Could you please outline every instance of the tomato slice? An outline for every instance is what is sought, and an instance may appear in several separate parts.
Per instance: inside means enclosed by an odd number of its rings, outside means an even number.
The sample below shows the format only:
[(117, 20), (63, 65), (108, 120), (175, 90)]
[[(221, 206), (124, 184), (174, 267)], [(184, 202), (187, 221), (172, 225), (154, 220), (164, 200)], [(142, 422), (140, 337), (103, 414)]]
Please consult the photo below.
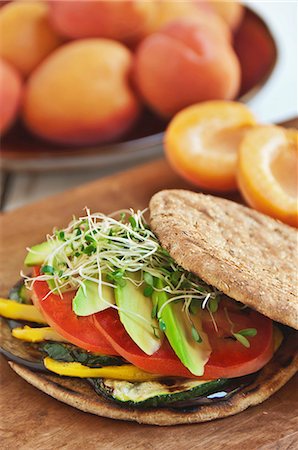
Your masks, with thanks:
[[(273, 329), (271, 320), (248, 308), (243, 309), (241, 304), (228, 300), (222, 300), (217, 312), (213, 314), (218, 330), (216, 331), (210, 315), (207, 311), (203, 311), (203, 328), (207, 332), (212, 349), (212, 353), (206, 365), (204, 374), (201, 379), (231, 378), (246, 375), (257, 371), (261, 368), (271, 359), (273, 352)], [(165, 338), (161, 347), (155, 354), (148, 356), (132, 341), (119, 319), (118, 312), (111, 308), (94, 315), (94, 322), (96, 326), (121, 356), (136, 366), (146, 371), (168, 376), (178, 376), (194, 378), (187, 368), (183, 365), (174, 352)], [(258, 331), (256, 336), (247, 338), (251, 346), (247, 348), (231, 336), (231, 322), (234, 322), (233, 333), (248, 328), (254, 328)]]
[[(159, 350), (152, 355), (150, 357), (138, 347), (128, 334), (120, 321), (117, 310), (110, 308), (99, 313), (93, 315), (95, 325), (100, 330), (113, 346), (118, 353), (128, 361), (136, 366), (149, 372), (170, 375), (192, 376), (191, 374), (180, 361), (175, 354), (165, 338)], [(167, 365), (166, 369), (162, 366)]]
[[(72, 343), (86, 350), (109, 355), (120, 355), (136, 366), (146, 371), (168, 376), (195, 377), (181, 362), (165, 338), (160, 348), (155, 354), (148, 356), (133, 342), (120, 321), (117, 310), (111, 308), (91, 316), (79, 317), (72, 311), (72, 300), (75, 294), (74, 292), (67, 292), (63, 294), (63, 298), (54, 294), (49, 294), (50, 290), (45, 281), (35, 281), (33, 287), (33, 302), (40, 309), (50, 326)], [(208, 311), (203, 310), (202, 321), (204, 330), (208, 335), (212, 350), (211, 355), (206, 365), (204, 374), (201, 379), (231, 378), (246, 375), (257, 371), (261, 368), (271, 359), (273, 352), (273, 330), (272, 321), (264, 316), (231, 300), (224, 299), (220, 303), (218, 311), (212, 315), (218, 329), (215, 330), (214, 323)], [(233, 338), (232, 332), (236, 333), (246, 328), (254, 328), (258, 331), (255, 337), (247, 337), (250, 344), (249, 349)], [(39, 268), (34, 268), (34, 275), (39, 276)]]
[[(208, 335), (212, 351), (208, 362), (206, 366), (206, 372), (211, 374), (216, 373), (220, 377), (237, 377), (253, 373), (259, 370), (271, 359), (274, 351), (273, 332), (273, 324), (272, 320), (249, 308), (244, 308), (242, 304), (231, 300), (223, 299), (220, 304), (218, 311), (213, 315), (218, 329), (216, 332), (211, 316), (206, 309), (203, 314), (203, 326), (205, 331)], [(252, 328), (257, 330), (256, 336), (247, 338), (251, 347), (247, 348), (242, 344), (236, 340), (230, 332), (236, 333), (242, 330)]]
[[(59, 334), (67, 339), (71, 343), (89, 351), (96, 352), (107, 355), (117, 355), (115, 349), (95, 325), (92, 316), (80, 317), (75, 314), (72, 309), (72, 302), (75, 292), (64, 292), (63, 297), (53, 294), (49, 294), (50, 290), (46, 282), (36, 280), (33, 285), (33, 303), (42, 313), (50, 326), (54, 328)], [(34, 276), (40, 275), (39, 267), (34, 267)]]

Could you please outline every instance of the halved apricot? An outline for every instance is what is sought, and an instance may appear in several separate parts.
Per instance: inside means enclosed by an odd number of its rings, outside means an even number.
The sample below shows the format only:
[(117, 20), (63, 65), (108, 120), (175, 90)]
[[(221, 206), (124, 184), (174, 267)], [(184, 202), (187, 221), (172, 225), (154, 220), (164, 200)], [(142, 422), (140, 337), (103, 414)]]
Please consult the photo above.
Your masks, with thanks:
[(255, 118), (248, 108), (241, 103), (224, 101), (209, 101), (188, 107), (177, 114), (169, 124), (165, 137), (165, 149), (167, 158), (174, 169), (183, 177), (194, 185), (214, 191), (228, 191), (237, 189), (236, 173), (237, 155), (240, 142), (248, 128), (255, 125)]
[(290, 129), (286, 129), (276, 126), (258, 126), (247, 133), (240, 146), (238, 162), (237, 177), (239, 187), (243, 196), (249, 205), (262, 212), (293, 226), (298, 226), (298, 151), (297, 141), (298, 135), (297, 130)]

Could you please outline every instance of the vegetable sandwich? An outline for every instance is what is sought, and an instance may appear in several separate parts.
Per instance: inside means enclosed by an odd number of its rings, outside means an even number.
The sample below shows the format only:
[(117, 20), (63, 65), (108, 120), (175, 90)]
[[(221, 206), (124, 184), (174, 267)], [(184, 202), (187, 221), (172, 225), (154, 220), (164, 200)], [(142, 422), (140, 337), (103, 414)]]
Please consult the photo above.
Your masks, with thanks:
[(10, 298), (0, 300), (2, 352), (7, 356), (13, 369), (30, 383), (56, 398), (80, 409), (102, 416), (159, 425), (202, 422), (231, 415), (264, 401), (287, 382), (298, 371), (297, 345), (298, 307), (296, 287), (296, 230), (250, 209), (227, 200), (180, 190), (169, 190), (156, 193), (150, 201), (149, 211), (122, 210), (108, 215), (86, 211), (82, 217), (74, 218), (65, 229), (57, 229), (43, 242), (28, 249), (25, 264), (30, 270), (11, 291)]

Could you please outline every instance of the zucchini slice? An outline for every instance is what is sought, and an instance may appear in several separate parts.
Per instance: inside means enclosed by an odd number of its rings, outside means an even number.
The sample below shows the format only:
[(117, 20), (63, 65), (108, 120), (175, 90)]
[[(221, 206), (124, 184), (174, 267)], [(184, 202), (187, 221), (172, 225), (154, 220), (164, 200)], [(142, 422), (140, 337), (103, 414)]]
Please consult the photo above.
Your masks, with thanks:
[(166, 405), (176, 402), (190, 399), (215, 392), (229, 381), (226, 379), (220, 379), (209, 381), (200, 381), (192, 379), (174, 378), (164, 378), (156, 381), (136, 382), (132, 382), (108, 379), (93, 379), (92, 383), (97, 393), (101, 394), (106, 398), (117, 402), (125, 406), (154, 407)]

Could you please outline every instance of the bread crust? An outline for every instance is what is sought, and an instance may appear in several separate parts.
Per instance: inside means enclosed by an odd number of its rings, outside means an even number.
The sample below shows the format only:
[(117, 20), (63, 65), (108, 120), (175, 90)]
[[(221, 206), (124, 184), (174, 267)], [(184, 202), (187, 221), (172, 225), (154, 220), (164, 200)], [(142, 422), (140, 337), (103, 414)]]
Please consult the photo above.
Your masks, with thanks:
[(161, 244), (184, 269), (194, 273), (206, 282), (232, 298), (243, 303), (276, 321), (298, 329), (297, 266), (297, 247), (298, 239), (297, 230), (247, 207), (225, 199), (184, 190), (165, 190), (154, 195), (150, 202), (150, 223)]

